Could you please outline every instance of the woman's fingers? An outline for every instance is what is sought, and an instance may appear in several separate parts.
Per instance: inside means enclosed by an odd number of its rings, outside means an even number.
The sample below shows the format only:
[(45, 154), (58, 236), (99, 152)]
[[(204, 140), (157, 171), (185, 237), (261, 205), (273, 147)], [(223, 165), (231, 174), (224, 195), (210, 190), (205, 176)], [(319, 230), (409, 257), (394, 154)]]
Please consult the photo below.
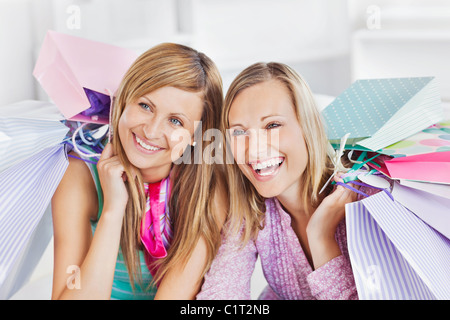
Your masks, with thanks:
[(111, 143), (108, 143), (105, 147), (101, 155), (98, 163), (97, 166), (99, 170), (106, 171), (113, 173), (116, 172), (116, 174), (121, 171), (120, 175), (123, 175), (122, 174), (125, 170), (121, 162), (118, 157), (115, 153), (114, 149)]
[[(346, 203), (355, 201), (357, 198), (357, 193), (353, 190), (342, 185), (336, 185), (336, 187), (332, 194), (335, 201)], [(345, 183), (342, 177), (344, 173), (338, 172), (333, 179), (336, 182)], [(348, 181), (347, 185), (357, 190), (359, 190), (359, 186)]]
[(114, 149), (111, 143), (107, 143), (107, 144), (104, 149), (99, 159), (99, 162), (110, 158), (115, 155)]

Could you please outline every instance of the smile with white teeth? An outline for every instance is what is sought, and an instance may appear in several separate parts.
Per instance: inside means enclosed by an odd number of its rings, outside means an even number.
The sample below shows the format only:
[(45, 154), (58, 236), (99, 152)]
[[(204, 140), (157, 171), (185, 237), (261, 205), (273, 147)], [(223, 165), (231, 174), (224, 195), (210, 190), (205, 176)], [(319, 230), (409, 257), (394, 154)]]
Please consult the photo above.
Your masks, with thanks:
[(160, 150), (160, 148), (154, 147), (146, 144), (137, 136), (135, 136), (136, 140), (140, 146), (141, 146), (145, 149), (151, 151), (155, 151)]
[(252, 163), (250, 164), (254, 171), (259, 175), (264, 176), (272, 174), (283, 162), (285, 158), (280, 157), (276, 158), (269, 159), (265, 161), (256, 163)]

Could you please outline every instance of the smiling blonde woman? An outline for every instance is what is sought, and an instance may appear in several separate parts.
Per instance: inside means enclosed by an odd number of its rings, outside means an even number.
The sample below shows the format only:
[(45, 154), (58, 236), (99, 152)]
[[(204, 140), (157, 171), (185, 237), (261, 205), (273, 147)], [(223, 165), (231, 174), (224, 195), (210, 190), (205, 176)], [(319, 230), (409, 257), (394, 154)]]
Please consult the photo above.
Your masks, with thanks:
[[(224, 233), (221, 248), (207, 275), (198, 299), (250, 299), (250, 280), (258, 254), (260, 256), (264, 275), (269, 285), (261, 295), (261, 299), (357, 299), (357, 292), (347, 250), (344, 216), (345, 204), (356, 200), (356, 193), (340, 185), (334, 188), (330, 184), (323, 193), (319, 192), (334, 171), (327, 153), (327, 140), (323, 124), (308, 85), (296, 72), (286, 65), (279, 63), (257, 63), (242, 71), (232, 83), (226, 95), (220, 129), (230, 135), (227, 151), (236, 161), (232, 164), (227, 164), (227, 172), (230, 189), (230, 223), (228, 233)], [(337, 174), (334, 181), (343, 181)]]
[[(96, 166), (71, 157), (68, 169), (52, 200), (55, 251), (54, 264), (53, 299), (190, 299), (194, 298), (220, 244), (220, 229), (226, 215), (225, 202), (226, 189), (220, 171), (212, 162), (194, 165), (184, 162), (174, 165), (175, 158), (187, 155), (192, 158), (198, 153), (202, 154), (208, 143), (197, 143), (200, 147), (193, 147), (196, 137), (202, 138), (205, 131), (218, 127), (223, 100), (221, 77), (214, 63), (205, 55), (185, 46), (167, 43), (150, 49), (138, 58), (125, 75), (116, 96), (111, 123), (113, 139), (105, 148)], [(68, 286), (67, 268), (76, 265), (80, 283), (76, 286)], [(183, 129), (190, 139), (181, 141), (173, 141), (172, 134)]]

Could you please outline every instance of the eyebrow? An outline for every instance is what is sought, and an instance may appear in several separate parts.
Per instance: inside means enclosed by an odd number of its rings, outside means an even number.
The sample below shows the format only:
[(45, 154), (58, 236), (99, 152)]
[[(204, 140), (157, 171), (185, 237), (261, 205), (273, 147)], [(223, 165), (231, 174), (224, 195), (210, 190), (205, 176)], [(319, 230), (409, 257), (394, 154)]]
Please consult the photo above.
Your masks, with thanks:
[(156, 108), (156, 105), (148, 98), (145, 96), (143, 96), (139, 99), (143, 99), (147, 101), (152, 107)]
[(266, 116), (265, 116), (260, 119), (261, 122), (268, 118), (272, 117), (281, 116), (283, 115), (277, 114), (271, 114)]
[[(278, 116), (283, 117), (282, 115), (278, 114), (271, 114), (263, 117), (261, 117), (260, 122), (262, 122), (268, 118)], [(232, 127), (236, 127), (240, 126), (241, 127), (245, 127), (245, 126), (239, 123), (235, 124), (231, 124), (233, 125), (229, 124), (230, 129)]]

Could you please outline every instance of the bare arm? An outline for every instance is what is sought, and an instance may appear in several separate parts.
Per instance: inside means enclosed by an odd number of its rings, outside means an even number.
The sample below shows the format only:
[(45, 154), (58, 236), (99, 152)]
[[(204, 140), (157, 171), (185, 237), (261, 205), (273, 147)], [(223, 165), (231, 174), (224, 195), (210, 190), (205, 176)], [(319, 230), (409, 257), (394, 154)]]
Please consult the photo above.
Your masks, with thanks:
[(185, 267), (180, 265), (173, 268), (166, 273), (158, 288), (155, 300), (193, 300), (200, 289), (202, 283), (201, 272), (206, 262), (206, 257), (207, 251), (206, 244), (203, 238), (200, 238), (192, 253), (192, 254)]
[[(113, 278), (120, 240), (120, 232), (122, 224), (123, 210), (120, 206), (116, 206), (106, 205), (106, 197), (104, 208), (93, 237), (89, 220), (97, 215), (98, 204), (96, 189), (89, 170), (81, 160), (70, 159), (69, 166), (52, 200), (52, 206), (54, 230), (54, 274), (52, 299), (109, 299), (111, 294)], [(104, 170), (99, 167), (99, 173)], [(77, 276), (71, 272), (78, 272)]]
[[(155, 300), (167, 300), (172, 299), (183, 300), (193, 300), (200, 290), (203, 280), (201, 276), (202, 271), (206, 263), (207, 251), (207, 247), (205, 239), (202, 236), (197, 243), (185, 267), (181, 266), (177, 266), (169, 271), (159, 285)], [(223, 186), (219, 186), (215, 193), (214, 202), (214, 206), (217, 210), (213, 213), (216, 215), (218, 224), (220, 230), (225, 222), (227, 213), (228, 213), (227, 206), (226, 194)]]

